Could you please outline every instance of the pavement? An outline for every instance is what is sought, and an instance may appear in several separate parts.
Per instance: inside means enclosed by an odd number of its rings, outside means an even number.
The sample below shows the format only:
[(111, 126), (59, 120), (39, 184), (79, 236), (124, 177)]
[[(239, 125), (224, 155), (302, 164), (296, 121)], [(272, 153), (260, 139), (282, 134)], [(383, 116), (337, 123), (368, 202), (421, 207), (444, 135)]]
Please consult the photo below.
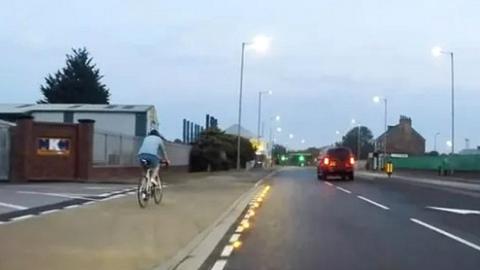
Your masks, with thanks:
[[(265, 176), (269, 171), (250, 171), (191, 174), (183, 176), (182, 180), (168, 182), (162, 203), (158, 206), (152, 203), (145, 209), (140, 209), (137, 204), (132, 185), (120, 185), (68, 183), (40, 183), (16, 185), (0, 185), (0, 201), (4, 203), (0, 218), (0, 269), (116, 269), (161, 269), (163, 264), (170, 263), (175, 256), (217, 220), (239, 198), (254, 187), (258, 180)], [(23, 208), (15, 209), (14, 205)]]
[[(359, 173), (354, 181), (331, 180), (327, 181), (317, 181), (314, 168), (287, 168), (278, 172), (271, 180), (267, 181), (271, 188), (262, 201), (254, 216), (240, 216), (237, 223), (233, 225), (201, 268), (202, 270), (271, 269), (366, 269), (370, 270), (379, 269), (480, 269), (480, 210), (479, 191), (471, 189), (467, 192), (462, 188), (410, 181), (392, 181)], [(238, 228), (245, 219), (249, 220), (249, 229), (239, 233)], [(251, 205), (247, 212), (256, 205)]]

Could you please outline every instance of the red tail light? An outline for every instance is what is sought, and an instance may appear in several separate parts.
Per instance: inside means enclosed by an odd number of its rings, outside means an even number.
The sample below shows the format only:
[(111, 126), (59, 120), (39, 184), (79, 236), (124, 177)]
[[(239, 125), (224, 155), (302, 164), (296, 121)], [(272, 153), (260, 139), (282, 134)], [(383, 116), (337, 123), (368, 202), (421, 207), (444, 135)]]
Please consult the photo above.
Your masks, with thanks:
[(324, 166), (325, 165), (329, 165), (329, 161), (330, 162), (328, 157), (325, 157), (323, 161)]
[(351, 165), (354, 165), (355, 164), (355, 160), (354, 157), (350, 157), (350, 159), (349, 160)]

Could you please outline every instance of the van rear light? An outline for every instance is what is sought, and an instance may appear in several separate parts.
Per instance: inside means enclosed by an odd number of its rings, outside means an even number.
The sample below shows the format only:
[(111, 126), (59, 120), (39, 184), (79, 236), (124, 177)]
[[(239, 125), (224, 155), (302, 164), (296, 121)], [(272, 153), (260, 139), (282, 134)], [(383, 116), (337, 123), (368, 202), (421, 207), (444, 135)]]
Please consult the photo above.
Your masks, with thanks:
[(324, 157), (323, 164), (325, 165), (329, 165), (329, 159), (327, 156), (325, 159)]
[(354, 165), (355, 164), (355, 160), (354, 157), (350, 157), (350, 159), (349, 160), (351, 165)]

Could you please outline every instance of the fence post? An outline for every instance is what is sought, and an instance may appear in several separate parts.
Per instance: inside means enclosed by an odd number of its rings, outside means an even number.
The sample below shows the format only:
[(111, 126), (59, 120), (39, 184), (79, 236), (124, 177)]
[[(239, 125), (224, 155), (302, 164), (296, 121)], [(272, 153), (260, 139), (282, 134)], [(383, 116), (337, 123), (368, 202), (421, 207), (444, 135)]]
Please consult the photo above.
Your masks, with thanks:
[(123, 157), (122, 159), (123, 141), (123, 135), (118, 136), (120, 137), (119, 158), (118, 163), (120, 163), (116, 165), (123, 165), (122, 161)]

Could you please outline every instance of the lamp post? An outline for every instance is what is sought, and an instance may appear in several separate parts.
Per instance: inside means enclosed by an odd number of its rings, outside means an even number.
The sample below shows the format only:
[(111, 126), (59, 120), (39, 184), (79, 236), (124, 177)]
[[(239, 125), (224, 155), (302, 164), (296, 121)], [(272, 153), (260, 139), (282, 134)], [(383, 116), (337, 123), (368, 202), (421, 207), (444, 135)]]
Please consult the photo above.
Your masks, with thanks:
[(357, 129), (357, 160), (360, 160), (360, 124), (357, 123), (355, 119), (352, 119), (351, 121), (352, 125), (356, 125)]
[(251, 42), (242, 42), (241, 51), (240, 79), (239, 94), (238, 120), (237, 135), (237, 154), (236, 167), (238, 171), (241, 167), (240, 155), (241, 143), (241, 125), (242, 107), (243, 85), (244, 62), (245, 54), (245, 50), (247, 46), (251, 46), (253, 48), (257, 51), (262, 52), (267, 50), (269, 46), (270, 42), (270, 38), (263, 36), (258, 36)]
[[(278, 122), (280, 121), (280, 116), (278, 115), (274, 117), (271, 117), (270, 120), (269, 137), (269, 142), (270, 150), (269, 148), (270, 157), (273, 161), (273, 141), (274, 143), (273, 134), (273, 121)], [(281, 132), (281, 128), (279, 127), (277, 127), (277, 132)]]
[(445, 51), (441, 48), (437, 46), (432, 49), (432, 53), (435, 57), (439, 57), (440, 55), (445, 54), (450, 56), (451, 68), (451, 141), (451, 154), (453, 154), (455, 150), (455, 120), (454, 113), (455, 109), (454, 102), (454, 95), (455, 91), (454, 86), (454, 53), (451, 51)]
[(387, 152), (387, 106), (387, 99), (384, 97), (382, 98), (378, 96), (373, 97), (373, 99), (374, 103), (379, 103), (382, 99), (384, 103), (384, 132), (383, 145), (383, 149), (384, 157), (386, 156)]
[(261, 115), (262, 99), (262, 95), (265, 94), (272, 95), (272, 91), (259, 91), (258, 97), (259, 95), (258, 106), (258, 115), (257, 132), (257, 140), (259, 143), (261, 136)]

